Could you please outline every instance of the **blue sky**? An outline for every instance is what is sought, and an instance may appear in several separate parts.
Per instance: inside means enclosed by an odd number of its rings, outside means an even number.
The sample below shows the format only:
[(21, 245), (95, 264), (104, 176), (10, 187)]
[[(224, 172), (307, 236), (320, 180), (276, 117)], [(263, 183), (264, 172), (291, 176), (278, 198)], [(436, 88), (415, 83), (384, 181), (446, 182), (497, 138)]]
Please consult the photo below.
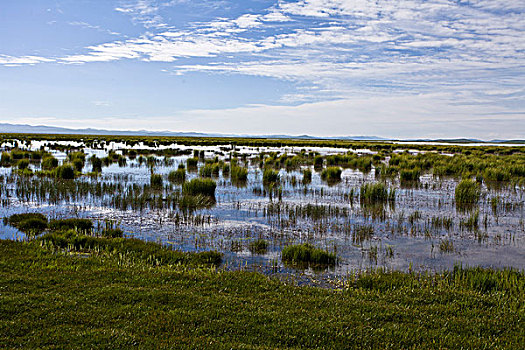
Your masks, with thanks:
[(6, 0), (0, 2), (0, 122), (85, 128), (167, 130), (251, 134), (289, 133), (324, 136), (369, 135), (404, 138), (429, 137), (525, 138), (525, 2), (521, 0), (424, 1), (416, 0), (308, 0), (294, 1), (242, 0)]

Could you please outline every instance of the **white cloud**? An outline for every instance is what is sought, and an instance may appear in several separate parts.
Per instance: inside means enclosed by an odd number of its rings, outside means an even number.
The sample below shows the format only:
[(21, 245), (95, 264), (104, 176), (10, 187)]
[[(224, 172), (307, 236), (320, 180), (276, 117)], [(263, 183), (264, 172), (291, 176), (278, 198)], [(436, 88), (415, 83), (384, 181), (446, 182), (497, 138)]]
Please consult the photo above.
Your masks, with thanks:
[(131, 16), (134, 23), (138, 23), (142, 24), (146, 28), (161, 28), (166, 26), (162, 17), (158, 14), (159, 8), (158, 6), (154, 5), (153, 1), (149, 0), (134, 0), (132, 1), (127, 1), (121, 6), (115, 8), (115, 11)]
[(44, 63), (53, 62), (56, 60), (52, 59), (43, 57), (35, 56), (27, 55), (29, 56), (22, 56), (16, 57), (5, 55), (0, 54), (0, 65), (9, 66), (32, 65), (40, 63)]

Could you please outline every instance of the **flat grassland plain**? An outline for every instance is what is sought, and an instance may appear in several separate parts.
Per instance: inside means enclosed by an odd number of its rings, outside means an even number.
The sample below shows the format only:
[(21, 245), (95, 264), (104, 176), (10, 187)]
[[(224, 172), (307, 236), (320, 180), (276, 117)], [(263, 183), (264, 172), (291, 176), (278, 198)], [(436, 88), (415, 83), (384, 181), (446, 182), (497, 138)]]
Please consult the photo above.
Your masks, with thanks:
[(327, 140), (287, 140), (224, 138), (193, 138), (0, 134), (0, 216), (4, 217), (0, 229), (0, 348), (243, 348), (250, 349), (301, 348), (467, 348), (516, 349), (525, 347), (525, 232), (524, 225), (525, 147), (518, 145), (370, 142)]

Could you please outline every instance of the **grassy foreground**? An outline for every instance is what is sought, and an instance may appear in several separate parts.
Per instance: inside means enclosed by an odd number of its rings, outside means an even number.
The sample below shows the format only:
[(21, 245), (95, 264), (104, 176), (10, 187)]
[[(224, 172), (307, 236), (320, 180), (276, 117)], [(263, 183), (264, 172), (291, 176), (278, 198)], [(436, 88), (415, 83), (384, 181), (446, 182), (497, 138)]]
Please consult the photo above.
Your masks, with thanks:
[(127, 261), (118, 254), (66, 254), (45, 249), (36, 241), (26, 243), (0, 240), (0, 348), (153, 348), (252, 349), (301, 348), (393, 348), (516, 349), (525, 347), (525, 317), (524, 274), (515, 272), (482, 270), (459, 270), (456, 274), (428, 276), (398, 273), (378, 273), (357, 279), (344, 291), (287, 285), (256, 273), (242, 272), (221, 272), (209, 267), (171, 266), (157, 266)]

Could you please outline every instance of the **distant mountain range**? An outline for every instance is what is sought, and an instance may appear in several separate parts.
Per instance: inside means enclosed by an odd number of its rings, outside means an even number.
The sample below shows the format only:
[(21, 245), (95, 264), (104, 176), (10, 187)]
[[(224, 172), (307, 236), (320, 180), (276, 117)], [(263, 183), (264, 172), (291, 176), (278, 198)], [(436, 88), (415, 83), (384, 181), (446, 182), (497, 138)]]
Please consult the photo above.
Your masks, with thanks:
[[(88, 128), (84, 129), (74, 129), (40, 125), (36, 126), (23, 124), (18, 124), (0, 123), (0, 133), (17, 133), (40, 134), (64, 134), (87, 135), (105, 135), (128, 136), (145, 136), (190, 137), (247, 137), (277, 139), (316, 139), (339, 140), (374, 141), (393, 141), (395, 140), (376, 136), (346, 136), (324, 137), (319, 137), (307, 135), (291, 135), (277, 134), (263, 135), (231, 134), (202, 133), (194, 132), (151, 131), (144, 130), (134, 131), (108, 130)], [(485, 141), (474, 139), (460, 138), (462, 139), (412, 139), (404, 141), (423, 142), (439, 142), (462, 143), (480, 142), (497, 143), (509, 143), (524, 144), (525, 140), (495, 140)]]

